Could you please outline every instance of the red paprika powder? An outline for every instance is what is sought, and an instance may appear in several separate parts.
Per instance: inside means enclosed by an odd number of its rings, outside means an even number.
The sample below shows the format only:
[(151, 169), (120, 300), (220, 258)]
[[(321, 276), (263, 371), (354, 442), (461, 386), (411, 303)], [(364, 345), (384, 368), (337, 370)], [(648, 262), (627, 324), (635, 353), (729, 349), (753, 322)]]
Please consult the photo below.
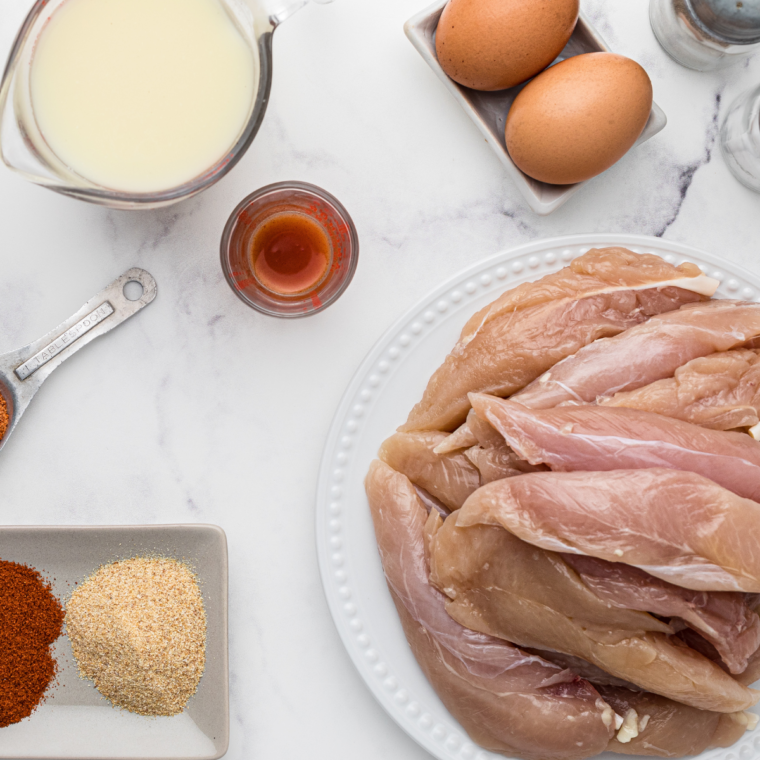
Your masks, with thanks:
[(10, 418), (8, 413), (7, 404), (5, 399), (0, 392), (0, 440), (4, 437), (5, 433), (10, 422)]
[(64, 615), (60, 602), (54, 597), (51, 588), (34, 568), (12, 562), (0, 560), (0, 728), (27, 718), (41, 701), (56, 672), (56, 665), (49, 647), (61, 633)]

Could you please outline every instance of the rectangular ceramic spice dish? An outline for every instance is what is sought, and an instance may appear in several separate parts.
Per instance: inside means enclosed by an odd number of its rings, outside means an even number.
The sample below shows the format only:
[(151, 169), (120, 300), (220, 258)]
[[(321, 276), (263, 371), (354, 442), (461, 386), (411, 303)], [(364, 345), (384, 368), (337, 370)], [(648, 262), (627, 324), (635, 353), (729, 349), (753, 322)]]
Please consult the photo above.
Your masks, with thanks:
[[(435, 50), (435, 33), (440, 15), (449, 0), (438, 0), (434, 4), (408, 20), (404, 27), (406, 35), (426, 62), (443, 82), (481, 132), (490, 146), (500, 159), (531, 209), (539, 215), (547, 215), (561, 206), (591, 180), (568, 185), (550, 185), (527, 176), (514, 164), (507, 151), (504, 133), (507, 112), (523, 85), (496, 92), (477, 91), (460, 85), (447, 76), (438, 62)], [(575, 30), (557, 61), (583, 53), (611, 51), (581, 11)], [(663, 111), (654, 102), (648, 121), (635, 145), (639, 145), (652, 137), (665, 127), (667, 119)]]
[(68, 639), (62, 634), (52, 650), (59, 667), (58, 685), (28, 719), (0, 729), (0, 757), (22, 760), (55, 758), (143, 760), (215, 760), (226, 753), (229, 740), (228, 638), (228, 573), (226, 536), (221, 528), (211, 525), (156, 525), (152, 526), (126, 526), (0, 527), (0, 559), (37, 567), (63, 605), (75, 587), (104, 564), (137, 556), (163, 556), (185, 561), (196, 574), (202, 592), (207, 619), (206, 669), (196, 692), (183, 713), (172, 717), (145, 717), (115, 709), (99, 695), (92, 682), (79, 679)]

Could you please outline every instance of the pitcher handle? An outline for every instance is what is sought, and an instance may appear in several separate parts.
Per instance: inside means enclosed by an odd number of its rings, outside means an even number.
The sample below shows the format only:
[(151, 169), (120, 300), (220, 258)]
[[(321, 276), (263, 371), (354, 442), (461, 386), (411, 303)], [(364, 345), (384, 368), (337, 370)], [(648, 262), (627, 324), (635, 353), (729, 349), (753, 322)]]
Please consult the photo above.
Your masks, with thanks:
[[(270, 20), (274, 28), (278, 26), (303, 7), (308, 4), (309, 0), (283, 0), (283, 2), (274, 4), (274, 8), (270, 13)], [(331, 3), (334, 0), (312, 0), (312, 2), (322, 5)]]

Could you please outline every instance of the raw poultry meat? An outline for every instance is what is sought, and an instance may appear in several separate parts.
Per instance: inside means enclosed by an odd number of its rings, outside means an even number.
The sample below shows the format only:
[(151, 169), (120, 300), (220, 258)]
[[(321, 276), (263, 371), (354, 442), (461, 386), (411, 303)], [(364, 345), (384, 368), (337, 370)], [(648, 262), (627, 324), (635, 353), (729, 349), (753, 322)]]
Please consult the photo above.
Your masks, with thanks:
[(566, 298), (581, 298), (591, 294), (610, 290), (631, 289), (637, 290), (668, 286), (684, 288), (709, 297), (714, 294), (719, 282), (704, 275), (696, 265), (686, 262), (674, 267), (655, 254), (639, 254), (622, 247), (610, 247), (601, 249), (592, 249), (574, 260), (565, 268), (532, 282), (524, 283), (508, 291), (472, 316), (465, 325), (460, 336), (460, 342), (466, 343), (473, 339), (485, 324), (501, 316), (548, 301)]
[(614, 686), (633, 691), (642, 691), (639, 687), (627, 681), (615, 677), (579, 657), (555, 651), (532, 648), (522, 648), (527, 652), (543, 658), (565, 669), (572, 671), (593, 684), (597, 689), (599, 685)]
[(469, 425), (472, 414), (471, 409), (465, 422), (453, 432), (445, 437), (435, 448), (435, 453), (441, 454), (448, 453), (468, 448), (478, 444), (479, 442)]
[(446, 437), (444, 433), (426, 431), (413, 433), (395, 433), (382, 444), (379, 453), (380, 459), (397, 471), (405, 475), (415, 484), (423, 488), (439, 500), (450, 509), (459, 509), (467, 497), (481, 485), (480, 471), (463, 452), (457, 452), (440, 455), (434, 453), (434, 448)]
[(447, 518), (431, 542), (430, 581), (450, 598), (445, 608), (456, 621), (469, 628), (510, 641), (519, 646), (559, 651), (585, 659), (615, 677), (634, 683), (641, 688), (700, 709), (726, 713), (740, 711), (752, 706), (760, 695), (739, 684), (717, 665), (666, 633), (671, 632), (662, 622), (647, 614), (613, 607), (595, 595), (559, 555), (527, 544), (501, 527), (482, 525), (460, 527), (457, 512)]
[(464, 424), (453, 433), (445, 437), (433, 450), (437, 454), (449, 454), (463, 450), (465, 455), (480, 472), (480, 480), (482, 484), (528, 472), (540, 471), (548, 468), (542, 465), (533, 466), (513, 452), (504, 439), (490, 424), (482, 420), (471, 409)]
[(365, 483), (384, 571), (406, 635), (416, 659), (447, 708), (476, 742), (487, 749), (532, 760), (581, 760), (603, 751), (612, 737), (614, 716), (593, 687), (579, 677), (534, 655), (530, 655), (505, 642), (462, 627), (445, 612), (445, 597), (430, 585), (423, 537), (428, 517), (408, 478), (379, 461), (372, 462)]
[(593, 471), (666, 467), (700, 473), (742, 497), (760, 501), (760, 443), (744, 433), (712, 430), (649, 412), (604, 406), (568, 406), (542, 410), (531, 410), (516, 402), (481, 394), (469, 394), (472, 405), (478, 415), (492, 424), (504, 437), (513, 450), (532, 464), (545, 463), (552, 469), (565, 471), (586, 470)]
[(550, 651), (528, 649), (533, 653), (558, 665), (572, 670), (588, 680), (596, 687), (619, 716), (628, 716), (628, 725), (611, 740), (608, 750), (620, 754), (644, 755), (673, 758), (697, 754), (711, 748), (731, 746), (744, 734), (752, 720), (747, 713), (718, 713), (702, 710), (644, 691), (633, 685), (615, 678), (590, 663), (573, 656)]
[(534, 283), (526, 283), (509, 291), (477, 314), (467, 323), (456, 346), (430, 380), (421, 401), (414, 407), (401, 431), (424, 430), (453, 430), (463, 422), (469, 409), (467, 392), (480, 391), (506, 396), (518, 391), (558, 362), (594, 340), (615, 335), (655, 314), (668, 312), (712, 294), (719, 283), (704, 276), (696, 266), (684, 263), (677, 268), (650, 254), (636, 254), (621, 248), (590, 251), (572, 262), (569, 266)]
[(614, 737), (607, 749), (615, 754), (646, 755), (671, 758), (698, 754), (710, 748), (731, 746), (744, 734), (753, 718), (744, 713), (719, 714), (693, 708), (648, 692), (636, 692), (608, 686), (600, 686), (599, 691), (617, 714), (628, 717), (633, 726), (633, 731), (623, 732), (626, 742)]
[(515, 395), (511, 399), (533, 409), (552, 408), (564, 403), (592, 403), (618, 392), (635, 390), (659, 380), (672, 377), (679, 367), (696, 358), (737, 347), (760, 334), (760, 303), (725, 300), (714, 300), (709, 302), (689, 304), (669, 313), (656, 315), (614, 337), (595, 341), (553, 367)]
[(530, 544), (554, 551), (585, 555), (636, 566), (656, 577), (692, 590), (760, 592), (760, 504), (737, 496), (696, 473), (660, 468), (599, 472), (535, 473), (487, 484), (469, 498), (458, 515), (457, 525), (499, 525)]
[(480, 477), (483, 484), (502, 479), (522, 474), (525, 466), (535, 468), (522, 460), (502, 441), (501, 445), (491, 446), (485, 448), (476, 445), (465, 451), (465, 456), (476, 466), (480, 473)]
[(644, 410), (679, 419), (713, 429), (724, 430), (743, 427), (752, 427), (758, 424), (760, 407), (760, 351), (743, 349), (714, 353), (714, 354), (693, 360), (678, 368), (674, 377), (660, 380), (633, 391), (619, 392), (601, 402), (606, 405)]
[(473, 409), (470, 409), (465, 422), (451, 434), (446, 435), (434, 449), (435, 453), (442, 454), (470, 448), (476, 445), (485, 447), (504, 445), (504, 438), (486, 421), (477, 416)]
[(739, 674), (745, 671), (749, 658), (760, 648), (760, 617), (747, 605), (746, 594), (734, 592), (695, 591), (663, 581), (633, 566), (582, 555), (563, 554), (563, 558), (580, 576), (584, 583), (603, 599), (618, 607), (649, 612), (667, 618), (677, 617), (711, 643), (732, 674)]
[(737, 676), (737, 680), (741, 683), (748, 686), (756, 683), (760, 678), (760, 649), (749, 660), (746, 670), (741, 674)]
[[(400, 432), (385, 443), (380, 457), (407, 476), (375, 461), (366, 482), (386, 578), (407, 638), (420, 666), (448, 709), (477, 743), (490, 750), (537, 760), (584, 758), (600, 752), (678, 757), (732, 744), (756, 722), (745, 711), (758, 697), (746, 686), (760, 676), (760, 619), (753, 608), (760, 594), (684, 588), (683, 577), (710, 585), (716, 577), (728, 589), (760, 589), (760, 559), (753, 562), (751, 522), (758, 522), (744, 496), (760, 501), (760, 448), (747, 435), (721, 431), (758, 424), (754, 377), (760, 373), (760, 305), (710, 300), (717, 284), (692, 265), (672, 267), (657, 257), (611, 249), (589, 252), (558, 273), (511, 290), (472, 317)], [(625, 469), (638, 479), (654, 468), (666, 484), (664, 503), (634, 487), (614, 497), (638, 514), (606, 525), (612, 557), (589, 557), (570, 541), (561, 554), (522, 541), (496, 520), (466, 524), (482, 494), (541, 477), (598, 476), (593, 498), (618, 490), (615, 470)], [(597, 415), (548, 419), (524, 406), (555, 406), (558, 414), (594, 409)], [(602, 539), (604, 515), (583, 516)], [(625, 538), (642, 557), (617, 555)], [(662, 563), (643, 570), (626, 563), (637, 558)], [(691, 483), (683, 503), (671, 504), (686, 480)], [(540, 539), (562, 539), (546, 529)], [(660, 568), (666, 580), (649, 574)], [(513, 395), (511, 403), (492, 398)]]
[(478, 417), (474, 410), (470, 410), (466, 424), (477, 443), (465, 451), (465, 455), (479, 468), (482, 484), (528, 472), (542, 471), (548, 469), (543, 465), (533, 465), (517, 455), (506, 443), (503, 436), (487, 422)]

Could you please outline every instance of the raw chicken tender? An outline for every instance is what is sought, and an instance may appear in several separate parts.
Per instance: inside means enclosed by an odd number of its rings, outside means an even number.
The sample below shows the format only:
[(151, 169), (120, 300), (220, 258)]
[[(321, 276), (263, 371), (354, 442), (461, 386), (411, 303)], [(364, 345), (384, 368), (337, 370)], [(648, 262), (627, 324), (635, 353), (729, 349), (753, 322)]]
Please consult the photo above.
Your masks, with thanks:
[(543, 658), (561, 667), (572, 671), (590, 682), (597, 688), (601, 685), (608, 686), (616, 686), (627, 690), (640, 691), (642, 690), (636, 685), (610, 675), (596, 666), (578, 657), (571, 655), (550, 650), (544, 650), (524, 647), (524, 651)]
[(601, 472), (535, 473), (490, 483), (475, 492), (460, 510), (457, 525), (499, 525), (530, 544), (554, 551), (593, 556), (604, 560), (637, 566), (651, 575), (692, 590), (760, 592), (760, 504), (737, 496), (696, 473), (660, 468)]
[(750, 659), (747, 667), (743, 673), (737, 676), (737, 680), (741, 683), (748, 686), (756, 683), (760, 678), (760, 650), (758, 650)]
[(461, 333), (460, 342), (466, 344), (475, 337), (485, 324), (501, 316), (546, 302), (567, 298), (580, 298), (595, 293), (626, 289), (640, 290), (656, 287), (675, 287), (684, 288), (707, 297), (712, 297), (720, 282), (705, 276), (695, 264), (686, 262), (676, 267), (669, 264), (656, 254), (639, 254), (622, 247), (609, 247), (601, 249), (591, 249), (559, 271), (532, 282), (524, 283), (504, 293), (469, 319)]
[(617, 754), (646, 755), (671, 758), (699, 754), (708, 749), (731, 746), (744, 734), (748, 726), (748, 719), (744, 713), (722, 714), (696, 709), (656, 695), (644, 692), (634, 692), (614, 687), (600, 686), (599, 691), (618, 715), (627, 716), (634, 710), (631, 721), (634, 725), (634, 732), (624, 732), (621, 741), (616, 736), (610, 743), (608, 750)]
[(425, 432), (394, 434), (383, 443), (379, 452), (380, 459), (440, 500), (447, 508), (454, 510), (460, 508), (468, 496), (481, 485), (480, 473), (476, 466), (461, 452), (439, 455), (434, 453), (434, 449), (447, 435), (443, 433), (429, 431)]
[[(592, 683), (620, 717), (627, 716), (629, 724), (611, 740), (608, 751), (621, 754), (645, 755), (672, 758), (698, 754), (708, 749), (732, 746), (747, 730), (749, 721), (745, 713), (718, 713), (697, 709), (639, 689), (633, 685), (611, 676), (595, 666), (577, 657), (544, 650), (528, 650), (562, 667), (571, 669)], [(635, 717), (630, 715), (631, 710), (635, 710)]]
[(620, 392), (601, 402), (606, 405), (644, 410), (679, 419), (713, 429), (724, 430), (757, 425), (760, 420), (760, 351), (742, 349), (717, 353), (690, 361), (676, 370), (673, 378), (663, 379), (633, 391)]
[(740, 674), (746, 670), (749, 658), (760, 648), (760, 619), (747, 603), (747, 594), (732, 592), (698, 591), (683, 588), (654, 577), (636, 567), (618, 562), (613, 563), (593, 557), (563, 553), (563, 558), (580, 576), (584, 583), (600, 597), (617, 607), (644, 611), (668, 618), (677, 617), (711, 643), (732, 674)]
[(743, 497), (760, 501), (760, 443), (746, 434), (727, 431), (715, 431), (649, 412), (604, 406), (569, 406), (543, 410), (531, 410), (518, 403), (482, 394), (471, 394), (470, 399), (476, 412), (494, 426), (518, 455), (533, 464), (546, 463), (551, 469), (563, 471), (587, 470), (594, 471), (666, 467), (699, 473)]
[(469, 628), (510, 641), (519, 646), (563, 652), (584, 659), (617, 678), (634, 683), (641, 688), (701, 709), (719, 712), (736, 712), (752, 706), (760, 695), (739, 684), (718, 666), (668, 634), (663, 622), (643, 613), (615, 608), (593, 594), (559, 555), (527, 544), (502, 528), (488, 525), (460, 527), (457, 512), (447, 518), (431, 542), (430, 581), (450, 598), (445, 608), (456, 621)]
[(485, 448), (478, 446), (474, 446), (465, 451), (465, 455), (479, 470), (482, 484), (522, 474), (524, 471), (521, 466), (533, 467), (519, 458), (504, 442), (499, 446)]
[(470, 409), (465, 422), (451, 434), (446, 436), (434, 449), (436, 453), (448, 453), (478, 445), (485, 448), (495, 445), (500, 445), (504, 443), (503, 437), (486, 421), (477, 416), (474, 410)]
[(487, 749), (531, 760), (581, 760), (604, 751), (613, 734), (612, 712), (588, 682), (534, 655), (527, 654), (508, 643), (467, 629), (453, 620), (445, 611), (445, 597), (429, 584), (424, 542), (425, 526), (429, 519), (409, 480), (377, 460), (370, 467), (365, 483), (384, 571), (408, 641), (422, 669), (446, 707), (475, 741)]
[(462, 451), (465, 455), (480, 472), (480, 480), (482, 484), (528, 472), (540, 471), (548, 469), (542, 465), (534, 466), (518, 456), (506, 443), (503, 436), (488, 423), (480, 419), (471, 409), (466, 422), (453, 433), (445, 437), (433, 450), (437, 454), (449, 454)]
[(478, 443), (478, 439), (472, 431), (468, 424), (472, 411), (471, 409), (466, 421), (452, 433), (446, 436), (435, 448), (435, 453), (440, 454), (449, 453), (472, 447)]
[(664, 378), (670, 378), (683, 365), (691, 360), (738, 346), (760, 334), (760, 303), (726, 300), (715, 300), (703, 303), (688, 304), (670, 313), (655, 315), (645, 322), (629, 329), (615, 337), (595, 341), (556, 365), (514, 396), (512, 400), (534, 409), (552, 408), (564, 403), (592, 403), (621, 391), (632, 391)]
[(685, 263), (675, 268), (652, 254), (635, 254), (621, 247), (591, 251), (576, 259), (567, 267), (536, 282), (523, 284), (509, 291), (477, 314), (467, 323), (456, 346), (430, 380), (422, 398), (400, 430), (453, 430), (464, 421), (469, 409), (467, 392), (480, 391), (506, 396), (518, 391), (558, 362), (594, 340), (615, 335), (646, 320), (648, 316), (670, 311), (713, 294), (718, 282), (704, 276), (695, 265)]

